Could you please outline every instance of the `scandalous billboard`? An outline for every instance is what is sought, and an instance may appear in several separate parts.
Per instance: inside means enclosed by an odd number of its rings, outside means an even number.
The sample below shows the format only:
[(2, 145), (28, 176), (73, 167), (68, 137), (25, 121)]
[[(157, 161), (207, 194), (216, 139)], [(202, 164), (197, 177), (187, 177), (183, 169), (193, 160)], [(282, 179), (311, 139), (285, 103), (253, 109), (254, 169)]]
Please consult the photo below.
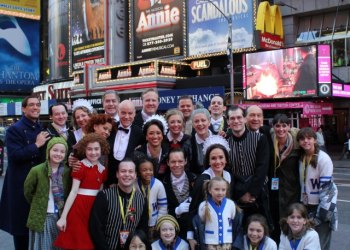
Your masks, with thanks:
[(0, 57), (1, 61), (0, 66), (0, 85), (2, 91), (26, 91), (30, 92), (34, 86), (38, 85), (40, 81), (39, 47), (40, 43), (39, 22), (35, 20), (19, 18), (17, 17), (0, 15), (0, 25), (1, 29), (0, 36)]
[(73, 72), (82, 71), (86, 63), (93, 64), (105, 64), (105, 31), (104, 27), (105, 11), (105, 1), (94, 1), (94, 2), (82, 0), (70, 0), (70, 13), (71, 17), (70, 36), (72, 50), (71, 61), (71, 69)]
[(64, 80), (69, 78), (69, 35), (68, 12), (68, 0), (49, 0), (48, 17), (48, 51), (49, 59), (49, 78), (52, 82), (52, 80)]
[[(188, 13), (187, 17), (188, 29), (188, 56), (193, 56), (210, 53), (225, 52), (227, 51), (229, 23), (227, 19), (231, 17), (232, 23), (232, 47), (234, 51), (248, 49), (252, 48), (254, 45), (254, 24), (256, 5), (256, 1), (252, 0), (234, 0), (208, 1), (188, 0)], [(225, 13), (225, 17), (221, 15)]]
[[(323, 58), (327, 55), (323, 52), (328, 51), (329, 58), (329, 51), (319, 46), (315, 46), (298, 47), (269, 51), (250, 53), (243, 55), (243, 86), (245, 93), (245, 98), (248, 100), (284, 98), (303, 97), (317, 96), (320, 80), (331, 76), (331, 68), (324, 64)], [(319, 47), (323, 49), (321, 54)], [(319, 71), (321, 67), (323, 70)]]
[(184, 10), (184, 0), (132, 0), (133, 14), (130, 18), (133, 25), (131, 26), (133, 37), (132, 43), (133, 56), (130, 60), (138, 60), (162, 57), (177, 56), (184, 55), (184, 32), (185, 28), (184, 19), (185, 15)]
[(19, 17), (32, 19), (39, 20), (40, 18), (40, 0), (1, 0), (0, 5), (0, 14), (9, 15)]

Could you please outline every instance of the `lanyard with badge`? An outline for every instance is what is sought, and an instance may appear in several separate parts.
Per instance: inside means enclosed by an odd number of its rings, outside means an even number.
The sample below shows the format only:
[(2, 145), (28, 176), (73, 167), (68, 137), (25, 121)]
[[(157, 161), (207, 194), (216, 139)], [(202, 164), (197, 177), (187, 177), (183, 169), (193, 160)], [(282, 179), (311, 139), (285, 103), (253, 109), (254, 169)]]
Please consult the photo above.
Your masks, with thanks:
[(117, 190), (119, 202), (122, 219), (123, 226), (122, 229), (124, 229), (119, 231), (120, 244), (123, 245), (125, 244), (130, 232), (127, 230), (126, 229), (126, 218), (128, 215), (128, 211), (130, 210), (134, 195), (135, 191), (134, 187), (132, 190), (131, 196), (128, 203), (126, 210), (125, 212), (125, 210), (123, 200), (121, 197), (117, 187)]
[(272, 179), (271, 177), (271, 190), (279, 190), (279, 178), (277, 177), (276, 176), (277, 169), (279, 168), (281, 164), (280, 160), (278, 160), (278, 166), (277, 163), (277, 155), (279, 151), (278, 146), (278, 142), (275, 138), (274, 147), (275, 152), (274, 157), (274, 175)]
[(306, 190), (306, 184), (307, 172), (307, 168), (310, 164), (311, 160), (311, 157), (308, 158), (310, 159), (305, 159), (308, 157), (304, 156), (303, 158), (302, 167), (302, 176), (304, 187), (303, 185), (302, 200), (304, 204), (304, 205), (308, 205), (308, 196)]

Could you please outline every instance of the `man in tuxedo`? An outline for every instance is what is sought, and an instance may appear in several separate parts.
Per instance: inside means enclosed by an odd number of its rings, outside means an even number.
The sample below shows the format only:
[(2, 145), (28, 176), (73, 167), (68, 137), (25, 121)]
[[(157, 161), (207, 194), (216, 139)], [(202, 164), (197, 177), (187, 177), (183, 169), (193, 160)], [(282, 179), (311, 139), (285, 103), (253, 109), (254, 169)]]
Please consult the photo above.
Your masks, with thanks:
[(134, 125), (142, 129), (144, 122), (151, 116), (156, 114), (159, 104), (159, 96), (157, 91), (153, 89), (147, 89), (147, 90), (143, 92), (141, 96), (142, 100), (143, 107), (141, 111), (142, 112), (137, 113), (134, 120)]
[(131, 158), (135, 148), (145, 142), (145, 139), (141, 129), (137, 126), (133, 124), (135, 116), (135, 107), (133, 103), (129, 100), (124, 100), (119, 104), (118, 111), (119, 116), (120, 120), (117, 124), (118, 130), (110, 135), (108, 139), (110, 147), (110, 151), (108, 163), (109, 170), (108, 171), (108, 175), (107, 186), (116, 183), (116, 178), (115, 180), (117, 165), (126, 157)]
[(102, 97), (103, 108), (106, 114), (110, 115), (117, 123), (119, 121), (118, 110), (118, 105), (120, 100), (118, 94), (113, 90), (107, 90)]
[(223, 115), (226, 110), (226, 106), (224, 105), (224, 101), (222, 97), (220, 96), (214, 96), (211, 100), (209, 108), (208, 108), (211, 114), (211, 123), (209, 128), (212, 132), (214, 134), (219, 134), (223, 132), (226, 133), (226, 131), (228, 127), (226, 119)]

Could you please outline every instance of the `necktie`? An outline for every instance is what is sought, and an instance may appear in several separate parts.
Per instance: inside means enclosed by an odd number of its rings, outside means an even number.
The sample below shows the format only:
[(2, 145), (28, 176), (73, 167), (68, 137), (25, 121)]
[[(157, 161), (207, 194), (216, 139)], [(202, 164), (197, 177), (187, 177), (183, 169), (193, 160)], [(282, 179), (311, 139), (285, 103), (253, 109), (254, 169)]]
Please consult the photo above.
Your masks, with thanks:
[(125, 133), (129, 133), (129, 129), (124, 128), (122, 127), (118, 127), (118, 130), (124, 131)]

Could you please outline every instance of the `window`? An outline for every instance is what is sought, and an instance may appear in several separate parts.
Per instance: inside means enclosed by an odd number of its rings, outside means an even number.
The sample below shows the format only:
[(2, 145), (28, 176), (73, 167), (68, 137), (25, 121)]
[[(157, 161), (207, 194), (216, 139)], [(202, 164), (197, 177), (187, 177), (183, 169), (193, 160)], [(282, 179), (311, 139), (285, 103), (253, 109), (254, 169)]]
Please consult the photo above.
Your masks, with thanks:
[(311, 43), (330, 44), (332, 49), (333, 67), (350, 66), (350, 9), (345, 10), (340, 10), (337, 15), (335, 11), (332, 12), (310, 16), (300, 17), (298, 25), (298, 36), (295, 44), (309, 44)]

